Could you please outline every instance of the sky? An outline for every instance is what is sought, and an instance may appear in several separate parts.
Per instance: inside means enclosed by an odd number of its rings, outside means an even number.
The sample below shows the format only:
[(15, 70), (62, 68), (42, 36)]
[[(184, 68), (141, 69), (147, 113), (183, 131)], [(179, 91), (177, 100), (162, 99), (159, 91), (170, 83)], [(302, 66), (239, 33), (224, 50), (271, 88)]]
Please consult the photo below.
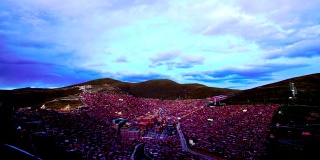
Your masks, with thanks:
[(101, 78), (110, 78), (126, 82), (141, 82), (153, 79), (169, 79), (182, 84), (191, 83), (199, 83), (211, 87), (238, 89), (244, 90), (307, 74), (320, 73), (320, 0), (279, 0), (275, 1), (265, 0), (149, 0), (79, 0), (75, 1), (57, 0), (0, 0), (0, 89), (11, 89), (28, 87), (47, 88), (62, 87)]

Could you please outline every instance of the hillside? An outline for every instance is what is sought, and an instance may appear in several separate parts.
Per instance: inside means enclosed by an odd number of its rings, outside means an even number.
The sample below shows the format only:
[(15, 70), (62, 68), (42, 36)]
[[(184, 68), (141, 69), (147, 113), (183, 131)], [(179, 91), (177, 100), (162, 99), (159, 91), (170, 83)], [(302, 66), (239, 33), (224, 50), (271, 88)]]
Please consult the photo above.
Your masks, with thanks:
[[(290, 103), (295, 102), (293, 103), (308, 104), (319, 104), (320, 94), (320, 72), (315, 74), (305, 75), (304, 76), (296, 77), (277, 82), (246, 90), (245, 90), (234, 96), (226, 100), (227, 103), (247, 104), (248, 103)], [(295, 87), (297, 88), (297, 92), (296, 99), (293, 100), (288, 98), (293, 96), (289, 86), (290, 82), (294, 83)]]

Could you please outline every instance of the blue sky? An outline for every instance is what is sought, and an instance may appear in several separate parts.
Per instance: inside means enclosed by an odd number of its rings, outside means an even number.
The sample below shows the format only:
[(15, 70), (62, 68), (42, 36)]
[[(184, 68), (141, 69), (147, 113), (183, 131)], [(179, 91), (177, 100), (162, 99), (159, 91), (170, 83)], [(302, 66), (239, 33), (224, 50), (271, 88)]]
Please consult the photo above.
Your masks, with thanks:
[(55, 0), (0, 0), (0, 89), (9, 89), (27, 87), (61, 87), (100, 78), (111, 78), (127, 82), (139, 82), (154, 79), (170, 79), (179, 83), (198, 83), (213, 87), (237, 89), (247, 89), (306, 74), (319, 73), (320, 63), (320, 0), (303, 1), (299, 0), (281, 0), (277, 1), (259, 0), (232, 0), (228, 1), (214, 0), (81, 0), (74, 1)]

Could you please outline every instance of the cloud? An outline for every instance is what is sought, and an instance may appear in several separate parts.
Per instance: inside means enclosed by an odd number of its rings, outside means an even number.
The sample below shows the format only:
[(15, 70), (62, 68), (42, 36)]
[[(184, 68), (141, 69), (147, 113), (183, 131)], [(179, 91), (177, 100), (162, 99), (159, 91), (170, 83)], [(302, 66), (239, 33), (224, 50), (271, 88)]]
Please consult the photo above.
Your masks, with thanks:
[(167, 69), (170, 70), (174, 69), (175, 68), (186, 69), (194, 67), (195, 65), (199, 65), (203, 64), (204, 60), (204, 57), (197, 55), (185, 55), (187, 56), (183, 56), (179, 58), (179, 61), (181, 62), (166, 62), (165, 65), (167, 65)]
[(203, 56), (199, 55), (186, 55), (181, 57), (181, 61), (194, 64), (203, 64), (205, 58)]
[(15, 59), (13, 60), (4, 58), (0, 58), (0, 64), (7, 65), (41, 65), (50, 67), (51, 66), (55, 66), (54, 64), (50, 63), (45, 63), (32, 60), (28, 60), (24, 59), (23, 60)]
[(298, 33), (307, 28), (311, 28), (318, 25), (317, 21), (320, 17), (320, 15), (312, 13), (316, 10), (320, 10), (319, 0), (310, 1), (307, 3), (297, 0), (291, 1), (279, 1), (270, 3), (270, 2), (266, 0), (260, 1), (233, 1), (232, 4), (222, 5), (216, 4), (217, 8), (211, 11), (206, 10), (212, 7), (211, 6), (203, 7), (204, 11), (207, 11), (208, 16), (207, 23), (202, 31), (204, 35), (212, 36), (223, 35), (232, 35), (241, 37), (249, 41), (254, 41), (261, 47), (266, 48), (264, 49), (282, 47), (283, 45), (295, 43), (303, 39), (309, 39)]
[(182, 51), (177, 50), (173, 50), (171, 51), (163, 52), (159, 53), (155, 56), (154, 57), (150, 57), (149, 60), (151, 61), (151, 65), (150, 63), (149, 67), (154, 68), (159, 66), (166, 65), (168, 69), (169, 70), (173, 68), (173, 67), (178, 63), (174, 62), (176, 58), (178, 58), (181, 52)]
[(117, 75), (116, 75), (120, 80), (128, 82), (141, 82), (149, 80), (158, 79), (164, 79), (169, 77), (165, 75), (160, 73), (153, 72), (143, 73), (138, 73), (128, 72), (122, 71), (124, 72), (117, 72)]
[(264, 55), (264, 58), (269, 59), (274, 59), (282, 57), (290, 58), (305, 57), (310, 58), (316, 56), (320, 56), (320, 39), (315, 39), (313, 40), (303, 40), (295, 43), (291, 45), (286, 46), (282, 48), (269, 51), (269, 52)]
[(170, 61), (176, 58), (180, 55), (181, 51), (177, 50), (174, 50), (170, 51), (159, 53), (154, 57), (149, 58), (150, 61), (154, 63), (157, 63), (165, 61)]
[(122, 57), (118, 57), (115, 61), (116, 62), (128, 62), (127, 57), (125, 56), (120, 56)]
[(148, 66), (152, 68), (153, 68), (161, 66), (166, 66), (168, 71), (176, 68), (183, 68), (185, 69), (194, 67), (195, 65), (199, 65), (203, 64), (204, 60), (204, 57), (199, 55), (186, 55), (180, 56), (180, 54), (183, 54), (179, 51), (168, 51), (170, 52), (159, 53), (156, 57), (152, 57), (148, 59), (152, 62), (152, 64)]
[[(12, 54), (9, 49), (6, 56), (0, 57), (0, 88), (17, 88), (34, 86), (37, 87), (42, 87), (63, 86), (70, 85), (82, 82), (89, 80), (95, 79), (101, 75), (99, 73), (84, 69), (78, 68), (71, 68), (66, 65), (62, 65), (48, 62), (44, 62), (36, 60), (17, 57), (16, 55)], [(0, 52), (2, 51), (0, 46)]]
[[(226, 14), (223, 19), (216, 17), (223, 13), (215, 13), (215, 16), (211, 20), (213, 23), (205, 28), (202, 32), (203, 35), (212, 36), (217, 36), (230, 35), (242, 38), (248, 41), (253, 41), (257, 43), (260, 47), (267, 48), (271, 46), (269, 45), (278, 46), (284, 43), (291, 43), (295, 41), (291, 38), (287, 38), (293, 34), (293, 30), (281, 30), (281, 28), (275, 24), (270, 20), (267, 20), (263, 18), (257, 17), (256, 15), (252, 15), (244, 13), (240, 10), (231, 10), (230, 8), (219, 12), (231, 12)], [(273, 43), (276, 39), (278, 43)], [(217, 21), (216, 19), (222, 19)]]
[(182, 68), (184, 69), (191, 68), (195, 65), (193, 63), (183, 62), (169, 62), (164, 64), (168, 65), (167, 66), (167, 70), (171, 70), (175, 68)]
[(287, 70), (300, 68), (309, 66), (306, 64), (282, 64), (271, 63), (267, 64), (254, 64), (248, 65), (245, 67), (227, 67), (223, 69), (199, 72), (187, 73), (183, 74), (183, 77), (189, 80), (194, 80), (202, 82), (222, 83), (241, 84), (252, 84), (258, 82), (256, 81), (260, 81), (264, 82), (267, 81), (274, 80), (273, 74), (277, 72), (285, 71)]
[(50, 44), (43, 42), (37, 42), (26, 41), (22, 42), (13, 42), (11, 45), (24, 48), (30, 48), (45, 49), (51, 49), (57, 47), (55, 44)]

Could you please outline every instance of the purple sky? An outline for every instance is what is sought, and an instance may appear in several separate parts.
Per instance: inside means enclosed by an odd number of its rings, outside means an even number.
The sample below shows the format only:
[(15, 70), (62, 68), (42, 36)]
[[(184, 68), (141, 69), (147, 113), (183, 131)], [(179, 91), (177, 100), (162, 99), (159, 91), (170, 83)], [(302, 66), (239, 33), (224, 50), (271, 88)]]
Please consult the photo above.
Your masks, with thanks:
[(319, 73), (320, 63), (320, 0), (303, 1), (299, 0), (258, 1), (246, 0), (234, 0), (230, 1), (210, 0), (91, 0), (72, 1), (51, 0), (0, 0), (0, 89), (9, 89), (27, 87), (61, 87), (100, 78), (111, 78), (128, 82), (139, 82), (154, 79), (170, 79), (179, 83), (198, 83), (213, 87), (237, 89), (247, 89), (306, 74)]

